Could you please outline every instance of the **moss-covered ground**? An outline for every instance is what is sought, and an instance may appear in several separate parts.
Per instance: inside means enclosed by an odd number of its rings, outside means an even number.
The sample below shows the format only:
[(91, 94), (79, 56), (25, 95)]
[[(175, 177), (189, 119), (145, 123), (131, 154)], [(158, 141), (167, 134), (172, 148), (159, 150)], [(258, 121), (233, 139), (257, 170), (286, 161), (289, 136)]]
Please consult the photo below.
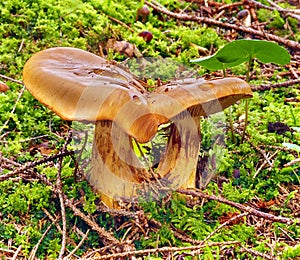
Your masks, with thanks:
[[(150, 11), (149, 15), (144, 17), (137, 13), (145, 1), (121, 0), (5, 0), (0, 2), (0, 80), (11, 89), (0, 94), (0, 256), (4, 259), (45, 259), (70, 258), (102, 259), (112, 257), (160, 259), (300, 259), (300, 253), (300, 170), (299, 158), (300, 150), (300, 106), (299, 79), (300, 75), (299, 22), (299, 7), (291, 1), (267, 1), (184, 1), (160, 0), (160, 6), (153, 2), (157, 8), (147, 5)], [(227, 24), (242, 26), (239, 11), (250, 10), (253, 30), (278, 36), (280, 45), (286, 48), (291, 55), (291, 62), (284, 66), (254, 62), (250, 79), (255, 94), (249, 103), (249, 121), (246, 134), (242, 139), (245, 109), (243, 100), (216, 117), (202, 119), (202, 146), (199, 152), (199, 167), (203, 172), (198, 184), (200, 191), (186, 196), (183, 192), (164, 196), (159, 200), (142, 197), (138, 205), (125, 205), (121, 210), (109, 210), (102, 205), (100, 196), (94, 193), (83, 177), (88, 167), (88, 156), (77, 163), (78, 154), (84, 146), (85, 132), (89, 126), (64, 121), (35, 99), (24, 87), (22, 81), (22, 70), (25, 63), (34, 53), (50, 47), (67, 46), (83, 49), (130, 67), (133, 73), (155, 87), (158, 82), (180, 77), (203, 77), (208, 79), (223, 76), (221, 71), (212, 72), (189, 61), (214, 53), (228, 42), (246, 37), (267, 40), (257, 34), (207, 22), (199, 22), (176, 18), (161, 12), (162, 6), (175, 14), (204, 17)], [(112, 41), (126, 41), (134, 51), (128, 55), (115, 49)], [(242, 64), (227, 71), (228, 75), (234, 75), (245, 79), (246, 65)], [(149, 42), (138, 34), (149, 30), (153, 38)], [(141, 69), (141, 64), (135, 55), (150, 60), (149, 64)], [(75, 128), (77, 133), (70, 143), (69, 135)], [(228, 127), (230, 115), (233, 121), (233, 131)], [(152, 148), (160, 149), (160, 137)], [(225, 143), (221, 145), (216, 141), (222, 135)], [(62, 187), (58, 185), (57, 178), (61, 175)], [(288, 40), (296, 43), (294, 47), (289, 44)]]

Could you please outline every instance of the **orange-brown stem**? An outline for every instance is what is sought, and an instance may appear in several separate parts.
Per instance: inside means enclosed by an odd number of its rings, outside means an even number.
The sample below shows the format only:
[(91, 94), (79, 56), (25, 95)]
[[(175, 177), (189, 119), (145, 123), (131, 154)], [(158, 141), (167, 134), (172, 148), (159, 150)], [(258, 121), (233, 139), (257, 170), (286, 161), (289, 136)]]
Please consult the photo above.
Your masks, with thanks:
[[(117, 199), (131, 198), (137, 195), (137, 191), (143, 188), (142, 182), (151, 178), (148, 171), (140, 162), (133, 150), (132, 142), (132, 138), (119, 127), (110, 121), (98, 121), (96, 123), (92, 157), (92, 168), (86, 175), (87, 179), (96, 190), (101, 193), (102, 200), (108, 207), (118, 207)], [(166, 150), (159, 162), (157, 173), (169, 183), (171, 188), (195, 188), (195, 180), (196, 168), (200, 146), (200, 118), (197, 114), (192, 116), (189, 112), (185, 111), (172, 120), (171, 130)]]
[(200, 132), (200, 116), (195, 115), (191, 116), (187, 110), (184, 113), (174, 118), (171, 127), (171, 131), (166, 150), (159, 163), (157, 171), (159, 175), (168, 180), (172, 188), (195, 188), (196, 182), (196, 169), (201, 141)]
[(143, 166), (136, 156), (133, 150), (132, 141), (131, 137), (126, 134), (120, 127), (110, 121), (97, 121), (95, 128), (95, 133), (92, 156), (92, 167), (86, 176), (89, 182), (97, 191), (101, 193), (102, 200), (108, 207), (117, 207), (117, 200), (123, 198), (131, 198), (136, 195), (136, 192), (139, 185), (148, 175), (148, 171)]

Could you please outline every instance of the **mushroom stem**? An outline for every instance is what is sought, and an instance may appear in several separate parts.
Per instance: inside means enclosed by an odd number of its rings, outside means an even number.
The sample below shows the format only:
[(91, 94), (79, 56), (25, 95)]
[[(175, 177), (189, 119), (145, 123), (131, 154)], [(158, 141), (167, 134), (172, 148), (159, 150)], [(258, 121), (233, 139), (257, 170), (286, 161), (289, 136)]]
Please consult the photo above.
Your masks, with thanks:
[(101, 200), (109, 207), (118, 207), (117, 200), (124, 198), (132, 198), (136, 193), (138, 187), (148, 175), (148, 172), (140, 162), (133, 151), (132, 139), (128, 134), (112, 121), (105, 120), (103, 121), (97, 121), (95, 127), (95, 134), (92, 155), (91, 170), (86, 175), (86, 177), (89, 182), (96, 190), (101, 192)]
[(193, 108), (178, 115), (172, 120), (171, 131), (166, 150), (158, 166), (157, 172), (171, 183), (173, 189), (179, 187), (186, 188), (195, 188), (196, 184), (196, 169), (201, 140), (200, 133), (200, 116), (193, 112), (194, 108)]

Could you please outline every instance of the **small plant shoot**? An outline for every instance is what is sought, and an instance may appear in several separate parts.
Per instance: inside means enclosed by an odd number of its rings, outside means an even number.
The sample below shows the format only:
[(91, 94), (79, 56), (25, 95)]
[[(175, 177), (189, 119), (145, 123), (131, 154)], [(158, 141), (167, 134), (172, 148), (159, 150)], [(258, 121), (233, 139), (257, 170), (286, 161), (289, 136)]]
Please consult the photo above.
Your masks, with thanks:
[[(290, 55), (288, 51), (284, 48), (273, 42), (258, 40), (243, 39), (230, 42), (217, 52), (213, 55), (208, 57), (192, 60), (190, 61), (197, 63), (202, 66), (210, 70), (214, 71), (218, 70), (222, 70), (225, 78), (226, 74), (226, 69), (231, 68), (240, 64), (247, 62), (247, 66), (246, 81), (249, 82), (250, 80), (250, 74), (253, 62), (255, 58), (263, 63), (272, 63), (280, 65), (284, 65), (290, 63)], [(248, 121), (249, 101), (245, 99), (245, 122), (242, 137), (242, 142), (244, 139)], [(231, 111), (230, 113), (230, 126), (231, 130), (232, 140), (235, 141), (233, 131), (232, 124)]]

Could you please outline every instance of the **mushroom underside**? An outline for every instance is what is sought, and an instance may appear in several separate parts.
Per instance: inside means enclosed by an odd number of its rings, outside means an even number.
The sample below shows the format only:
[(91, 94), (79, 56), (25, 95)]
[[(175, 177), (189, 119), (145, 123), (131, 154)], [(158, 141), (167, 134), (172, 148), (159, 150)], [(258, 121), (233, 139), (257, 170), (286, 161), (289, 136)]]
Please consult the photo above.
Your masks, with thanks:
[[(118, 201), (132, 199), (141, 193), (145, 193), (156, 190), (155, 187), (167, 186), (164, 188), (175, 189), (180, 187), (185, 188), (191, 188), (195, 187), (195, 180), (196, 168), (200, 146), (200, 121), (199, 108), (193, 107), (173, 118), (170, 124), (170, 131), (166, 148), (160, 159), (157, 167), (153, 176), (154, 169), (149, 169), (144, 166), (137, 157), (134, 151), (132, 142), (133, 138), (129, 136), (126, 132), (115, 123), (111, 121), (100, 121), (96, 122), (95, 134), (93, 148), (91, 170), (86, 174), (86, 178), (93, 187), (102, 194), (102, 200), (108, 207), (118, 207)], [(156, 197), (161, 194), (151, 194)]]

